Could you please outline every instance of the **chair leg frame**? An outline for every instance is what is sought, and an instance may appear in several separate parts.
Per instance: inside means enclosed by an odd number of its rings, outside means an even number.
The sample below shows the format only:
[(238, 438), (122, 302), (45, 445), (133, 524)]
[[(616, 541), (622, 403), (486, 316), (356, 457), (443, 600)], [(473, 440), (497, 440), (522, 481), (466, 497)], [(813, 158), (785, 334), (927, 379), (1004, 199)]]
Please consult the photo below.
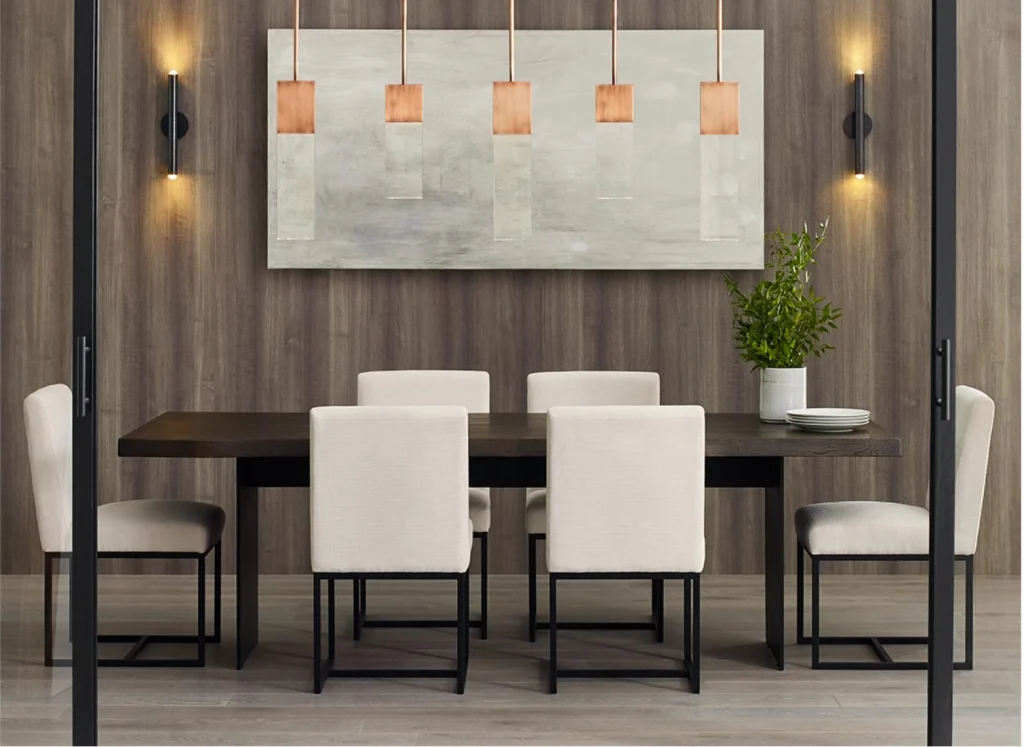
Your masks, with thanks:
[[(657, 643), (664, 643), (664, 601), (663, 580), (651, 579), (651, 616), (649, 621), (611, 621), (607, 622), (595, 621), (559, 621), (558, 625), (560, 630), (605, 630), (628, 631), (636, 630), (653, 631)], [(528, 534), (528, 580), (529, 586), (528, 639), (531, 643), (536, 641), (537, 629), (546, 630), (550, 629), (550, 621), (538, 621), (537, 606), (537, 543), (545, 538), (545, 534)]]
[[(681, 678), (689, 680), (691, 690), (695, 695), (700, 693), (700, 628), (700, 573), (675, 573), (655, 574), (633, 573), (551, 573), (549, 577), (549, 608), (550, 612), (549, 641), (549, 690), (552, 695), (557, 693), (558, 677), (569, 678)], [(652, 592), (655, 596), (655, 615), (663, 621), (664, 609), (664, 580), (682, 579), (684, 587), (683, 640), (682, 669), (671, 669), (623, 668), (619, 669), (563, 668), (558, 666), (558, 631), (565, 629), (558, 620), (557, 609), (557, 589), (559, 581), (591, 579), (615, 580), (649, 578), (652, 582)]]
[[(469, 593), (469, 572), (461, 573), (377, 573), (371, 574), (313, 573), (313, 692), (320, 695), (328, 678), (455, 678), (457, 694), (464, 694), (468, 672), (470, 612)], [(396, 580), (400, 579), (453, 580), (457, 581), (457, 648), (455, 669), (335, 669), (336, 647), (335, 580), (353, 580), (354, 604), (359, 607), (361, 599), (361, 590), (367, 579)], [(322, 656), (322, 583), (327, 580), (328, 608), (327, 632), (328, 636), (328, 654), (326, 660)]]
[[(393, 619), (367, 618), (367, 609), (366, 578), (353, 579), (353, 640), (360, 641), (363, 628), (449, 628), (458, 626), (458, 620), (442, 619), (435, 620), (427, 619)], [(488, 532), (474, 532), (473, 537), (480, 540), (481, 577), (480, 600), (480, 619), (471, 619), (469, 623), (470, 627), (480, 629), (480, 639), (487, 640), (488, 600)]]
[[(221, 543), (219, 542), (205, 553), (151, 553), (147, 552), (115, 553), (98, 553), (98, 557), (104, 559), (189, 559), (197, 561), (197, 633), (193, 635), (158, 635), (102, 634), (97, 636), (98, 643), (130, 643), (134, 644), (123, 658), (99, 658), (96, 665), (106, 667), (205, 667), (207, 643), (219, 643), (221, 639), (222, 599), (222, 570)], [(53, 582), (54, 572), (54, 563), (64, 557), (70, 557), (70, 553), (44, 553), (44, 665), (48, 667), (62, 667), (71, 666), (71, 659), (53, 659), (54, 638)], [(172, 658), (138, 659), (140, 655), (150, 644), (187, 643), (196, 645), (196, 657), (191, 659)], [(214, 566), (214, 629), (212, 635), (206, 632), (206, 557), (213, 552)]]
[[(927, 561), (927, 555), (899, 555), (815, 556), (798, 543), (797, 550), (797, 595), (796, 628), (798, 645), (811, 645), (811, 668), (826, 670), (927, 670), (927, 661), (895, 661), (885, 645), (927, 645), (928, 636), (821, 636), (820, 631), (820, 566), (822, 562), (866, 560), (881, 561)], [(974, 556), (960, 555), (955, 558), (965, 563), (965, 656), (963, 660), (954, 662), (954, 670), (973, 670)], [(878, 661), (821, 661), (821, 648), (825, 645), (862, 645), (870, 647)], [(811, 635), (805, 635), (804, 616), (804, 553), (811, 559)]]

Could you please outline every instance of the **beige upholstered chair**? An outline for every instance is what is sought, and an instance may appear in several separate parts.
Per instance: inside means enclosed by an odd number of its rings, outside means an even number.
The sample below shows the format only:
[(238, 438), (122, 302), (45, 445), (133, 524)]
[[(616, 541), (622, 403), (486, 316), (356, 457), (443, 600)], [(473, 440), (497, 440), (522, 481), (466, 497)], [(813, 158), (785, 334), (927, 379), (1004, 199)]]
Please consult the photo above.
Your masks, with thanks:
[[(469, 413), (486, 413), (490, 411), (490, 390), (489, 373), (482, 371), (434, 370), (365, 371), (357, 377), (357, 400), (359, 405), (381, 406), (410, 405), (456, 405), (465, 407)], [(469, 488), (470, 517), (473, 527), (473, 536), (480, 541), (481, 578), (480, 599), (480, 618), (470, 622), (471, 627), (479, 627), (482, 640), (487, 638), (488, 586), (488, 540), (491, 521), (491, 492), (485, 488)], [(455, 627), (455, 620), (394, 620), (366, 619), (366, 581), (361, 579), (358, 583), (358, 594), (353, 593), (354, 618), (353, 635), (358, 641), (362, 627)]]
[[(220, 543), (225, 521), (224, 511), (218, 506), (199, 502), (149, 499), (103, 504), (97, 508), (97, 539), (98, 557), (105, 558), (195, 559), (198, 565), (198, 626), (197, 635), (99, 635), (99, 643), (134, 643), (123, 659), (99, 659), (102, 666), (204, 666), (206, 642), (219, 642), (221, 626), (221, 566)], [(66, 385), (56, 384), (35, 391), (24, 400), (24, 407), (30, 466), (40, 539), (44, 555), (44, 661), (47, 666), (53, 666), (53, 563), (71, 554), (72, 392)], [(196, 659), (137, 659), (138, 655), (150, 643), (194, 643), (197, 647)], [(212, 550), (214, 555), (214, 633), (208, 636), (205, 630), (205, 559)]]
[[(660, 405), (660, 376), (655, 372), (593, 371), (534, 372), (527, 377), (527, 410), (532, 413), (545, 413), (553, 406), (580, 405)], [(549, 624), (537, 621), (537, 543), (545, 537), (547, 518), (547, 489), (532, 489), (527, 492), (526, 517), (528, 541), (529, 587), (529, 641), (535, 642), (537, 628), (546, 629)], [(656, 580), (652, 584), (652, 620), (648, 622), (562, 622), (562, 629), (634, 629), (654, 630), (659, 641), (663, 639), (662, 623), (663, 619), (660, 598), (662, 583)]]
[[(851, 501), (815, 504), (799, 508), (795, 515), (797, 542), (797, 642), (812, 645), (812, 667), (818, 669), (927, 669), (926, 662), (894, 662), (884, 644), (926, 644), (928, 639), (920, 636), (823, 636), (819, 635), (820, 563), (827, 561), (878, 560), (895, 561), (926, 561), (929, 554), (929, 511), (921, 506), (877, 501)], [(965, 386), (957, 386), (956, 392), (955, 477), (955, 558), (965, 563), (965, 658), (954, 665), (958, 669), (973, 669), (973, 560), (977, 545), (995, 408), (994, 401), (981, 391)], [(820, 661), (821, 644), (870, 645), (878, 662)], [(805, 637), (803, 618), (803, 569), (805, 552), (812, 562), (812, 634)]]
[[(705, 558), (704, 510), (705, 416), (700, 406), (612, 406), (608, 407), (552, 407), (548, 414), (548, 498), (546, 551), (550, 582), (550, 692), (557, 692), (557, 677), (688, 677), (693, 692), (699, 692), (700, 660), (700, 578)], [(664, 580), (681, 578), (684, 582), (684, 651), (682, 671), (661, 669), (559, 669), (557, 661), (557, 585), (566, 580), (591, 578)]]
[[(468, 495), (468, 415), (464, 406), (317, 407), (311, 411), (310, 516), (312, 570), (314, 574), (314, 692), (321, 693), (326, 677), (455, 677), (459, 694), (464, 691), (468, 660), (468, 571), (473, 540)], [(456, 580), (458, 585), (457, 622), (457, 665), (455, 670), (335, 670), (335, 583), (336, 579), (372, 579), (424, 578)], [(328, 588), (328, 658), (321, 658), (321, 591), (324, 580)]]

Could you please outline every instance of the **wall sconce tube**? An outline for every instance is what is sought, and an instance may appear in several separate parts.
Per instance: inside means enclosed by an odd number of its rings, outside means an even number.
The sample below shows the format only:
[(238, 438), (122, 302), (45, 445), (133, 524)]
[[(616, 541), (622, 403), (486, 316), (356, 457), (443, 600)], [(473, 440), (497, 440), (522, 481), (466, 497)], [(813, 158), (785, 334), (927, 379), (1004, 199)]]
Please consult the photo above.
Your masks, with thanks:
[(178, 141), (189, 131), (189, 119), (178, 110), (178, 72), (172, 69), (168, 75), (168, 111), (161, 120), (161, 131), (168, 140), (167, 162), (168, 178), (172, 180), (176, 179), (178, 174)]
[(844, 121), (844, 133), (854, 141), (855, 146), (854, 157), (855, 178), (862, 179), (866, 176), (866, 138), (871, 132), (874, 124), (865, 111), (865, 73), (861, 70), (857, 70), (854, 77), (854, 110)]

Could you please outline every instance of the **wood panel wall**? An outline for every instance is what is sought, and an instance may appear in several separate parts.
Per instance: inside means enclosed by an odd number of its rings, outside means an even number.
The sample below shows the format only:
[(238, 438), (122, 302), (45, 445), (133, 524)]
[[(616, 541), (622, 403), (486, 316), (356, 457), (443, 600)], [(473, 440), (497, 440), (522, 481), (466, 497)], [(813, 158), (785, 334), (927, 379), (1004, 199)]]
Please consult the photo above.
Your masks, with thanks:
[[(100, 327), (101, 502), (144, 497), (200, 498), (228, 508), (227, 571), (233, 570), (233, 472), (231, 463), (118, 460), (116, 438), (165, 409), (292, 410), (354, 401), (356, 373), (373, 368), (478, 368), (491, 372), (493, 410), (524, 409), (526, 374), (543, 369), (600, 368), (659, 370), (665, 403), (700, 403), (710, 410), (756, 410), (758, 385), (731, 349), (729, 307), (719, 272), (421, 272), (267, 271), (266, 267), (266, 29), (291, 25), (290, 3), (283, 0), (108, 0), (103, 5)], [(901, 460), (789, 462), (789, 510), (816, 500), (879, 498), (926, 504), (929, 301), (930, 3), (926, 0), (730, 0), (725, 7), (728, 27), (765, 29), (766, 226), (790, 228), (831, 215), (833, 233), (816, 274), (817, 288), (846, 310), (833, 353), (809, 366), (809, 403), (870, 407), (879, 421), (905, 438)], [(22, 397), (39, 386), (70, 378), (71, 3), (66, 0), (5, 0), (0, 4), (2, 315), (0, 570), (6, 574), (42, 571), (21, 416)], [(1020, 254), (1019, 3), (1015, 0), (974, 0), (961, 6), (960, 380), (988, 391), (999, 405), (977, 564), (982, 573), (1020, 573)], [(709, 491), (707, 570), (716, 573), (760, 572), (762, 503), (751, 491)], [(304, 491), (273, 490), (263, 495), (262, 569), (273, 574), (308, 571), (308, 505)], [(412, 28), (503, 28), (507, 20), (504, 0), (415, 0), (410, 8)], [(629, 0), (620, 11), (624, 29), (711, 28), (715, 0)], [(606, 28), (609, 0), (520, 0), (519, 23), (524, 29)], [(372, 0), (318, 0), (303, 5), (304, 27), (397, 27), (399, 4)], [(491, 569), (500, 574), (525, 571), (522, 500), (515, 490), (495, 495)], [(181, 71), (182, 105), (193, 125), (181, 148), (181, 179), (163, 179), (164, 80), (171, 66)], [(852, 179), (852, 145), (840, 129), (852, 101), (852, 71), (867, 71), (867, 102), (876, 127), (868, 142), (868, 179)], [(134, 562), (116, 570), (141, 571)]]

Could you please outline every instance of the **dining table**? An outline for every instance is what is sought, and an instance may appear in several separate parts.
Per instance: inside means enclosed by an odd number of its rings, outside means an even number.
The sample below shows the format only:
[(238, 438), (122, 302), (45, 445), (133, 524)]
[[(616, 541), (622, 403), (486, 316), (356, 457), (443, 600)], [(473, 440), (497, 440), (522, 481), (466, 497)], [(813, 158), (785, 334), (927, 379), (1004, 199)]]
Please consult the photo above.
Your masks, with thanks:
[[(236, 668), (241, 669), (259, 641), (259, 489), (309, 487), (310, 425), (308, 412), (165, 412), (119, 438), (118, 455), (125, 458), (226, 459), (235, 461), (236, 559)], [(787, 457), (899, 457), (902, 450), (900, 439), (873, 421), (846, 433), (811, 433), (786, 424), (762, 423), (756, 413), (707, 413), (705, 433), (705, 481), (708, 488), (763, 489), (764, 521), (765, 638), (774, 666), (784, 669), (785, 585), (785, 467)], [(547, 415), (521, 412), (469, 414), (469, 478), (471, 487), (510, 488), (542, 487), (546, 485)]]

